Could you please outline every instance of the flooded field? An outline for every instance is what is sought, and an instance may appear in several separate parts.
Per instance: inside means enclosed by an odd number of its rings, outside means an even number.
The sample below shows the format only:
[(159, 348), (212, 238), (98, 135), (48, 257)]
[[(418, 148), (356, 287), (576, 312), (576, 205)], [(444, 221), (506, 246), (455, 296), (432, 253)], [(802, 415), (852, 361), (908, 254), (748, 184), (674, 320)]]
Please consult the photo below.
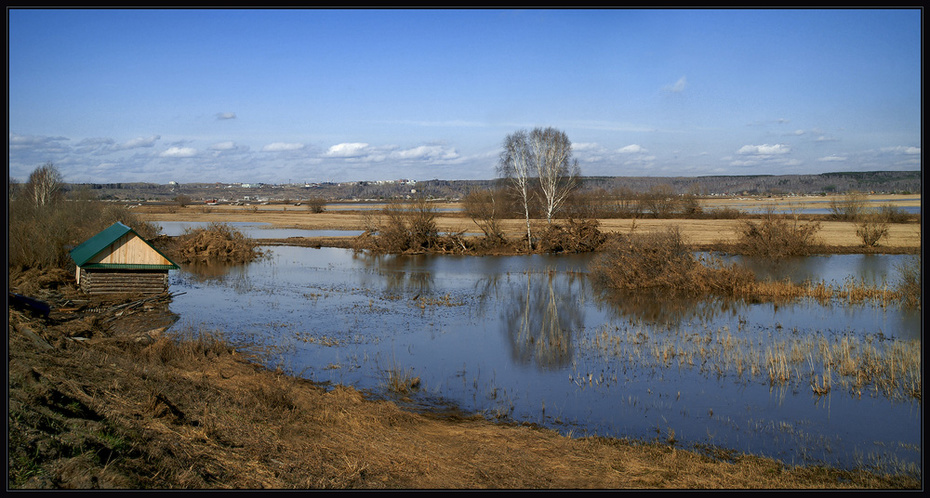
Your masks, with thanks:
[[(348, 384), (417, 408), (447, 403), (494, 418), (541, 424), (569, 434), (657, 440), (689, 448), (721, 448), (774, 457), (793, 464), (824, 463), (841, 467), (872, 466), (895, 471), (920, 472), (922, 404), (912, 393), (920, 390), (920, 314), (894, 305), (823, 305), (807, 301), (786, 305), (716, 302), (611, 302), (601, 298), (586, 278), (588, 256), (373, 256), (342, 249), (275, 246), (265, 260), (237, 267), (185, 268), (171, 273), (171, 292), (182, 292), (170, 306), (181, 317), (175, 327), (223, 331), (231, 341), (265, 352), (268, 364), (315, 381)], [(807, 258), (776, 266), (750, 262), (766, 278), (855, 279), (895, 284), (895, 266), (909, 256), (841, 255)], [(854, 359), (883, 357), (897, 361), (890, 380), (876, 373), (868, 378), (840, 367)], [(398, 395), (397, 383), (418, 388)]]

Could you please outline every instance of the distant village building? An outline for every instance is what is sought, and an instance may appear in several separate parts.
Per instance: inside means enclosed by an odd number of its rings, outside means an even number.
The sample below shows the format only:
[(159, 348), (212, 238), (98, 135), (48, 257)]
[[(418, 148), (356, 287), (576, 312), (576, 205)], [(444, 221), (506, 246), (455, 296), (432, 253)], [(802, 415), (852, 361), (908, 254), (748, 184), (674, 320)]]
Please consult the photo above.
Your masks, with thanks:
[(165, 292), (168, 287), (168, 271), (179, 267), (130, 228), (119, 221), (100, 232), (72, 250), (70, 255), (76, 266), (76, 277), (79, 288), (84, 292), (90, 294), (117, 293), (154, 294)]

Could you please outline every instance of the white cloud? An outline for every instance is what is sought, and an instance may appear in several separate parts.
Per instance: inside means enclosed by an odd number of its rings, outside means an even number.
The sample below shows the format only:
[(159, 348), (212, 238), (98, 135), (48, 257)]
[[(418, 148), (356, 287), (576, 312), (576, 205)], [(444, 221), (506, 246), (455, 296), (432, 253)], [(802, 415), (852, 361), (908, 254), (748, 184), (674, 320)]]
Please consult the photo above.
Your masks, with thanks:
[(115, 147), (114, 150), (127, 150), (137, 148), (144, 148), (153, 147), (157, 141), (161, 138), (158, 134), (150, 137), (140, 137), (132, 139)]
[(11, 150), (29, 150), (33, 149), (63, 151), (68, 147), (63, 143), (69, 140), (68, 138), (59, 136), (54, 137), (48, 136), (31, 136), (14, 134), (10, 134), (9, 139), (9, 146)]
[(915, 155), (921, 155), (921, 147), (905, 146), (896, 146), (894, 147), (886, 147), (881, 149), (882, 152), (886, 152), (898, 154)]
[(197, 150), (193, 148), (187, 147), (177, 147), (175, 146), (168, 149), (160, 154), (161, 157), (171, 157), (180, 158), (193, 157), (197, 155)]
[(289, 143), (278, 142), (265, 145), (262, 149), (262, 151), (269, 152), (278, 152), (300, 150), (304, 148), (304, 144), (298, 143)]
[(236, 119), (236, 114), (233, 112), (220, 112), (222, 113), (217, 113), (216, 116), (218, 120), (223, 120)]
[(572, 151), (581, 151), (596, 150), (601, 147), (596, 143), (572, 143)]
[(329, 148), (325, 155), (331, 157), (346, 157), (346, 158), (362, 156), (369, 147), (369, 143), (343, 143), (334, 145)]
[(390, 156), (392, 159), (411, 160), (451, 160), (459, 157), (458, 153), (454, 150), (440, 145), (431, 145), (427, 146), (420, 146), (408, 149), (391, 152)]
[(236, 146), (235, 142), (231, 141), (227, 141), (223, 142), (219, 142), (212, 145), (210, 147), (211, 150), (221, 151), (234, 150)]
[(764, 144), (762, 145), (746, 145), (740, 148), (736, 153), (743, 155), (767, 156), (774, 155), (785, 154), (790, 152), (790, 147), (784, 144), (776, 144), (774, 145)]
[(845, 157), (835, 155), (831, 155), (829, 156), (822, 157), (816, 160), (824, 162), (840, 162), (845, 161), (848, 159)]
[(641, 146), (637, 144), (632, 144), (626, 146), (619, 149), (618, 150), (619, 153), (628, 154), (643, 153), (647, 151)]
[(665, 90), (675, 93), (679, 93), (683, 91), (687, 86), (687, 80), (683, 75), (676, 83), (664, 87)]

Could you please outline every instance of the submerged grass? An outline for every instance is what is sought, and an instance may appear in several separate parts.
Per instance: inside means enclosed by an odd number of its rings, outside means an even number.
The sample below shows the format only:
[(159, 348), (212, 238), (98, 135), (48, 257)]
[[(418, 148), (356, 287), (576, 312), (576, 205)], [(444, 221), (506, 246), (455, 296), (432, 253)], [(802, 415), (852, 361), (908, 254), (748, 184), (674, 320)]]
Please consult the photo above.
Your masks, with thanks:
[(922, 399), (921, 341), (886, 338), (881, 333), (860, 338), (849, 334), (830, 336), (818, 332), (808, 336), (789, 335), (785, 337), (778, 331), (762, 331), (751, 337), (745, 331), (735, 336), (727, 327), (715, 331), (681, 332), (671, 337), (666, 334), (652, 336), (644, 327), (631, 325), (623, 327), (606, 327), (586, 342), (590, 348), (631, 367), (673, 368), (695, 368), (704, 374), (722, 376), (733, 375), (744, 381), (759, 381), (773, 386), (798, 388), (808, 384), (814, 396), (824, 395), (835, 389), (842, 389), (855, 396), (870, 395), (896, 400)]

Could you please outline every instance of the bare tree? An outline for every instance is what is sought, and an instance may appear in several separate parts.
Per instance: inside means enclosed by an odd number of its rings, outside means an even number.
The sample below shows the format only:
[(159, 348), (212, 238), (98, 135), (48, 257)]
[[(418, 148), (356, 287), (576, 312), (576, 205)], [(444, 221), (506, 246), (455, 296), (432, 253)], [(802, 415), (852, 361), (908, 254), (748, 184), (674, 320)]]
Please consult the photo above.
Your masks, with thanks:
[(19, 184), (17, 180), (10, 175), (8, 186), (8, 200), (12, 201), (17, 192), (19, 188)]
[(527, 238), (527, 248), (532, 250), (532, 237), (530, 219), (530, 207), (531, 191), (530, 186), (531, 164), (531, 154), (528, 135), (525, 130), (520, 130), (505, 137), (503, 145), (504, 150), (501, 152), (498, 168), (499, 175), (507, 180), (508, 185), (515, 193), (522, 203), (526, 222)]
[(184, 194), (179, 194), (173, 198), (174, 202), (181, 207), (185, 207), (192, 202), (191, 196)]
[(484, 233), (486, 238), (496, 243), (504, 242), (504, 237), (499, 218), (504, 211), (503, 205), (500, 207), (499, 194), (493, 190), (489, 189), (476, 189), (471, 191), (464, 197), (463, 201), (464, 211)]
[(33, 200), (36, 207), (42, 207), (48, 205), (60, 195), (63, 187), (63, 177), (51, 161), (31, 172), (25, 187), (28, 197)]
[(641, 194), (641, 201), (645, 210), (649, 212), (656, 218), (666, 218), (670, 216), (675, 212), (678, 202), (678, 196), (674, 189), (671, 185), (665, 183), (652, 186), (648, 192)]
[(317, 196), (311, 196), (307, 201), (307, 209), (312, 213), (323, 213), (325, 210), (325, 199), (321, 197)]
[(572, 159), (572, 145), (565, 132), (549, 127), (544, 129), (536, 128), (530, 133), (529, 143), (533, 165), (542, 194), (547, 223), (551, 224), (552, 218), (576, 186), (579, 173), (578, 161)]
[(847, 193), (842, 199), (838, 198), (833, 198), (830, 202), (830, 209), (832, 214), (835, 219), (849, 221), (857, 221), (865, 210), (866, 202), (866, 197), (864, 193), (853, 190)]

